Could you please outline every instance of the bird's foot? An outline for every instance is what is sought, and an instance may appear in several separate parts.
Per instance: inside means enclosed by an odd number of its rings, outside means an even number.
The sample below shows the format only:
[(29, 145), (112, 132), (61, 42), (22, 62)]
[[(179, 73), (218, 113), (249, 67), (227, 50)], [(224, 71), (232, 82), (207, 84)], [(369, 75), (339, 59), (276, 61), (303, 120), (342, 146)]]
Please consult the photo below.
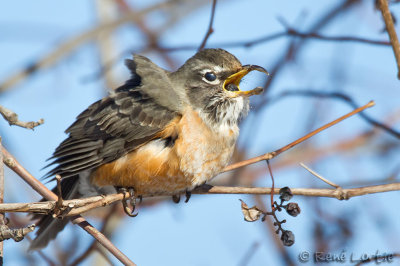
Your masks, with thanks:
[[(128, 216), (133, 217), (135, 217), (139, 214), (137, 213), (133, 213), (135, 212), (136, 202), (136, 198), (134, 188), (130, 187), (127, 188), (123, 187), (118, 187), (117, 189), (119, 193), (123, 193), (124, 195), (124, 197), (122, 201), (124, 211)], [(128, 191), (130, 195), (130, 197), (129, 198), (125, 198), (125, 196)], [(138, 196), (139, 200), (139, 202), (142, 202), (142, 196)], [(129, 207), (129, 206), (130, 203), (131, 207)], [(128, 200), (129, 202), (129, 204), (128, 205)]]

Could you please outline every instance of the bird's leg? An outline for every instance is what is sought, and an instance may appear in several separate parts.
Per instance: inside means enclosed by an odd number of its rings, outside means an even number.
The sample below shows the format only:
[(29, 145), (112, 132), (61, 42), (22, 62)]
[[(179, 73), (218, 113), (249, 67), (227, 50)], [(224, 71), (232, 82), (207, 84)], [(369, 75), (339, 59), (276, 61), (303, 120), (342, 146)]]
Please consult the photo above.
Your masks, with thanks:
[(177, 204), (180, 202), (180, 194), (176, 195), (173, 195), (172, 198), (173, 202)]
[(187, 203), (191, 197), (192, 194), (191, 191), (186, 190), (185, 195), (186, 196), (185, 203)]
[[(124, 198), (122, 201), (124, 211), (128, 216), (132, 217), (136, 217), (138, 214), (139, 213), (134, 213), (136, 205), (136, 200), (134, 188), (131, 187), (127, 188), (122, 187), (118, 187), (117, 189), (119, 193), (123, 193), (124, 194)], [(129, 198), (125, 198), (125, 193), (127, 192), (129, 191), (130, 196)], [(130, 208), (128, 205), (128, 199), (132, 207)], [(140, 200), (141, 202), (141, 196), (139, 196)]]

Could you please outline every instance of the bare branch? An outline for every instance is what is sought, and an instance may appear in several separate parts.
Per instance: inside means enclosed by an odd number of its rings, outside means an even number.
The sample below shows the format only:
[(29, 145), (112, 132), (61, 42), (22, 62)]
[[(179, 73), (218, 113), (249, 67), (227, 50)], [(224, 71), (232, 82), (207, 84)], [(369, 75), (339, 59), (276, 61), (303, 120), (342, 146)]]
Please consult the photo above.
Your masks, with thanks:
[(224, 172), (230, 171), (238, 168), (264, 160), (269, 160), (277, 156), (287, 150), (308, 139), (322, 131), (344, 120), (345, 119), (350, 117), (368, 108), (372, 107), (375, 103), (372, 101), (363, 106), (358, 108), (347, 114), (317, 129), (285, 146), (275, 151), (264, 154), (244, 161), (232, 164), (226, 167), (223, 171)]
[(209, 25), (205, 36), (199, 48), (198, 47), (198, 51), (203, 50), (206, 44), (206, 43), (210, 36), (214, 31), (213, 27), (213, 23), (215, 15), (216, 3), (218, 1), (214, 0), (213, 0), (211, 12), (211, 15)]
[(33, 224), (23, 228), (11, 229), (6, 225), (0, 225), (0, 241), (3, 241), (8, 239), (12, 239), (17, 242), (23, 240), (26, 235), (31, 232), (35, 229), (35, 224)]
[[(386, 192), (391, 191), (396, 191), (400, 190), (400, 183), (392, 183), (390, 184), (380, 185), (346, 189), (339, 190), (337, 189), (328, 189), (306, 188), (291, 188), (293, 195), (309, 196), (316, 197), (327, 197), (339, 199), (339, 200), (348, 199), (352, 197), (365, 195), (369, 194)], [(255, 188), (233, 187), (202, 186), (196, 189), (191, 193), (196, 194), (270, 194), (273, 190), (270, 188)], [(280, 188), (274, 188), (273, 193), (278, 195)]]
[(34, 129), (34, 127), (38, 126), (44, 123), (44, 119), (41, 119), (36, 122), (33, 121), (29, 122), (18, 121), (18, 116), (15, 112), (0, 105), (0, 113), (3, 117), (10, 125), (14, 125), (29, 129)]
[(400, 78), (400, 46), (398, 38), (395, 29), (393, 19), (391, 13), (389, 9), (388, 2), (387, 0), (378, 0), (378, 7), (381, 11), (384, 21), (385, 21), (386, 29), (389, 35), (390, 41), (391, 42), (398, 68), (398, 74), (397, 76), (399, 80)]
[[(292, 194), (296, 195), (312, 197), (326, 197), (335, 198), (339, 200), (347, 200), (353, 197), (370, 194), (387, 192), (392, 191), (400, 191), (400, 183), (389, 183), (391, 184), (378, 185), (344, 189), (340, 187), (333, 189), (307, 188), (291, 188)], [(116, 193), (107, 195), (68, 200), (63, 200), (63, 205), (66, 206), (73, 204), (74, 206), (71, 211), (64, 216), (74, 216), (88, 211), (92, 209), (109, 205), (113, 203), (124, 199), (124, 193)], [(204, 185), (194, 189), (191, 194), (243, 194), (264, 195), (275, 194), (279, 194), (280, 188), (260, 187), (236, 187), (218, 186)], [(41, 213), (50, 213), (54, 210), (56, 203), (55, 199), (54, 201), (50, 201), (27, 203), (6, 203), (0, 204), (0, 212), (18, 212)], [(160, 195), (143, 195), (144, 198), (157, 197), (172, 196), (174, 193), (167, 193)]]

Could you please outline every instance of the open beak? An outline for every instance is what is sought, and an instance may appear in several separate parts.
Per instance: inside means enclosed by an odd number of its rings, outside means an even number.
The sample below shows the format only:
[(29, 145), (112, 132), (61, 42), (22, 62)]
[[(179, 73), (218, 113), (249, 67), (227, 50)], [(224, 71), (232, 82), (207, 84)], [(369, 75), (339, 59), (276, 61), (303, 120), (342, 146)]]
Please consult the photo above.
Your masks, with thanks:
[(263, 88), (262, 87), (258, 87), (252, 90), (246, 91), (241, 91), (239, 87), (239, 85), (243, 77), (253, 70), (259, 71), (269, 75), (268, 71), (263, 68), (263, 67), (255, 65), (244, 65), (241, 70), (230, 76), (225, 80), (223, 86), (224, 90), (228, 91), (232, 93), (232, 97), (246, 96), (247, 97), (254, 95), (257, 95), (263, 92)]

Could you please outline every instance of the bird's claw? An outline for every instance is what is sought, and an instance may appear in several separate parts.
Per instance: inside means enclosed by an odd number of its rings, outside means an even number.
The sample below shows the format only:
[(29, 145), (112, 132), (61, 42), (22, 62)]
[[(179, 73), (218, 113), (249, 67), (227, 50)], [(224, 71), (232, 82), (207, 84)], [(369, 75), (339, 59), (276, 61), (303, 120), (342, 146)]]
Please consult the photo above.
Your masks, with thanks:
[[(181, 198), (180, 194), (176, 194), (178, 195), (174, 195), (173, 194), (172, 199), (174, 203), (178, 203), (180, 202), (180, 198)], [(185, 191), (185, 197), (186, 195), (185, 203), (187, 203), (191, 197), (191, 191)]]
[[(123, 193), (124, 195), (122, 202), (124, 212), (130, 217), (135, 217), (138, 215), (138, 211), (137, 213), (133, 213), (135, 212), (136, 202), (135, 192), (133, 188), (127, 188), (129, 189), (123, 188), (119, 188), (119, 192)], [(130, 196), (129, 198), (125, 198), (125, 193), (127, 192), (129, 191)], [(137, 197), (139, 198), (140, 202), (142, 201), (142, 196)], [(130, 203), (131, 207), (129, 206)], [(129, 204), (128, 203), (129, 200)]]
[(135, 205), (131, 203), (132, 207), (132, 208), (129, 207), (127, 203), (127, 200), (123, 200), (122, 202), (124, 210), (125, 213), (130, 217), (136, 217), (138, 215), (138, 211), (137, 213), (134, 213), (135, 209)]
[(191, 191), (187, 191), (185, 192), (186, 200), (185, 198), (185, 203), (187, 203), (191, 197), (192, 194)]

